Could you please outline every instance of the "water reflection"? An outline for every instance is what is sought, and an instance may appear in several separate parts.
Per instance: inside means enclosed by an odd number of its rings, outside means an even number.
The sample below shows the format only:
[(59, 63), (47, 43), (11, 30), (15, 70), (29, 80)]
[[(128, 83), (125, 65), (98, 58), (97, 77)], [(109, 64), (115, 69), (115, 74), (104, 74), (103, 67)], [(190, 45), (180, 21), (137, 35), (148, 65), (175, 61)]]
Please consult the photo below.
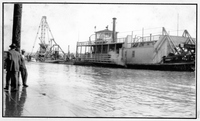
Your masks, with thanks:
[(93, 78), (93, 79), (90, 83), (94, 84), (90, 86), (92, 86), (93, 88), (90, 87), (90, 91), (93, 95), (93, 99), (90, 103), (95, 109), (103, 111), (100, 115), (107, 116), (132, 116), (136, 117), (140, 116), (144, 117), (155, 116), (181, 116), (185, 117), (190, 116), (195, 114), (195, 87), (196, 83), (195, 82), (194, 73), (182, 72), (176, 72), (172, 73), (168, 71), (159, 71), (137, 70), (125, 70), (121, 69), (99, 68), (91, 68), (88, 73), (84, 72), (83, 75), (88, 75), (90, 72)]
[[(28, 63), (27, 66), (31, 78), (29, 78), (28, 82), (30, 86), (28, 89), (29, 94), (28, 97), (13, 95), (13, 99), (17, 98), (22, 101), (17, 102), (22, 106), (6, 106), (6, 115), (7, 117), (10, 109), (11, 115), (26, 116), (67, 116), (102, 117), (195, 117), (196, 86), (195, 73), (187, 72), (154, 71), (146, 70), (123, 69), (80, 66), (40, 63)], [(6, 105), (13, 105), (16, 103), (11, 103), (12, 99), (6, 102)], [(19, 114), (14, 114), (13, 110), (17, 110)], [(23, 103), (26, 99), (25, 108), (23, 108)], [(24, 98), (24, 101), (18, 98)]]
[(21, 94), (20, 96), (20, 91), (12, 92), (5, 92), (5, 116), (9, 117), (13, 117), (17, 116), (17, 117), (22, 115), (24, 107), (24, 104), (26, 100), (27, 95), (26, 88), (22, 88)]

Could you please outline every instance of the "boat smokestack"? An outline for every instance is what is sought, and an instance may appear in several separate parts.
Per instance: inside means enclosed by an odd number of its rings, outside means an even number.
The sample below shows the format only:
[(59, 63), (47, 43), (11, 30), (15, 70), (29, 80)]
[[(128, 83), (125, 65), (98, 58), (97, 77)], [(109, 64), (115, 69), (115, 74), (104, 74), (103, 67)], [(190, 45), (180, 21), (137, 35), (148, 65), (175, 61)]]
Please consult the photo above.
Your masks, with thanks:
[(115, 30), (116, 18), (113, 18), (113, 32), (112, 39), (113, 37), (113, 41), (114, 43), (116, 38), (115, 34)]

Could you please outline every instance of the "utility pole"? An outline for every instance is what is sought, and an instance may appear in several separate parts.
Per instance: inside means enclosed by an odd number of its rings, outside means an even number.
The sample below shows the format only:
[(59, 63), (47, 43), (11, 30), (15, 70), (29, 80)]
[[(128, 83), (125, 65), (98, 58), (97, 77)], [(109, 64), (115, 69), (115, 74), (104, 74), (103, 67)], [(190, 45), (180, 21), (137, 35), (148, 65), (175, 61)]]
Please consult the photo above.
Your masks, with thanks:
[(16, 4), (14, 4), (14, 8), (13, 21), (13, 28), (12, 39), (12, 43), (16, 44), (16, 45), (19, 49), (20, 52), (21, 46), (21, 25), (22, 11), (22, 4), (18, 3)]

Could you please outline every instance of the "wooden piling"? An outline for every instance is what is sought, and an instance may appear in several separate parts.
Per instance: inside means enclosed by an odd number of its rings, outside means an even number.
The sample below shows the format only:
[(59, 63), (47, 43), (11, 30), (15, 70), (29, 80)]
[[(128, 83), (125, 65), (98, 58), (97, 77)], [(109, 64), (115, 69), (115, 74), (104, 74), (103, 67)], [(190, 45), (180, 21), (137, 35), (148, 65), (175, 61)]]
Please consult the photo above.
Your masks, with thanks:
[(19, 49), (20, 51), (21, 47), (21, 25), (22, 11), (22, 4), (16, 3), (18, 4), (14, 4), (14, 8), (13, 21), (13, 28), (12, 39), (12, 43), (15, 43), (16, 45)]

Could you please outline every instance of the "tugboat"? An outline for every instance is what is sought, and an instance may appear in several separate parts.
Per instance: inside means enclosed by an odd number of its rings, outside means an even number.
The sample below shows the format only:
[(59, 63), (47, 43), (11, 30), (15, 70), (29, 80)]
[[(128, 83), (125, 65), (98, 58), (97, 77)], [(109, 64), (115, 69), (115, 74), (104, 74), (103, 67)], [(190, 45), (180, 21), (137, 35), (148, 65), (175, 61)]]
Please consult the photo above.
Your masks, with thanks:
[(182, 36), (173, 36), (168, 34), (164, 27), (162, 29), (162, 34), (158, 35), (153, 35), (138, 37), (133, 38), (133, 35), (128, 35), (123, 38), (118, 38), (118, 32), (115, 31), (116, 18), (113, 18), (113, 29), (112, 31), (107, 28), (103, 30), (95, 32), (95, 39), (93, 42), (89, 37), (89, 40), (84, 42), (77, 42), (76, 53), (76, 58), (75, 65), (81, 65), (109, 67), (117, 67), (137, 69), (147, 69), (158, 70), (181, 71), (195, 71), (195, 48), (196, 44), (195, 39), (191, 37), (187, 30), (184, 31)]

